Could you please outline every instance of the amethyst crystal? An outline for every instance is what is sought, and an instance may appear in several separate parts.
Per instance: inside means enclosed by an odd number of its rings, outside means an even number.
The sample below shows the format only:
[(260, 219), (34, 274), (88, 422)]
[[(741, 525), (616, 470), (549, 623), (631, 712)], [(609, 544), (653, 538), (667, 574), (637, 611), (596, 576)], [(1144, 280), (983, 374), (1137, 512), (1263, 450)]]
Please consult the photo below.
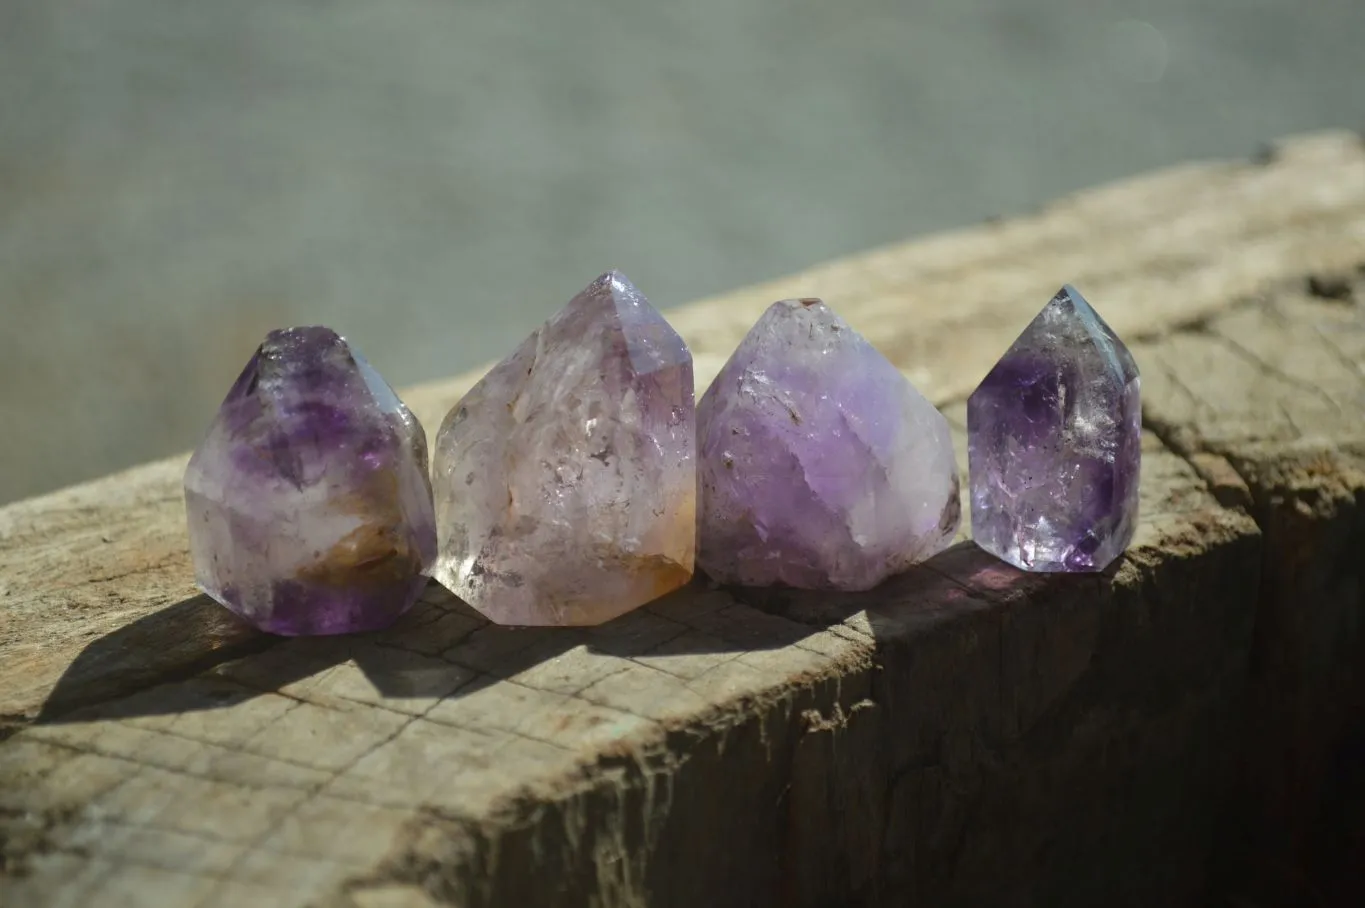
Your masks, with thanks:
[(1043, 572), (1103, 571), (1130, 544), (1137, 524), (1141, 434), (1139, 372), (1127, 348), (1074, 287), (1066, 286), (1049, 302), (971, 395), (968, 405), (969, 463), (973, 538), (983, 549), (1024, 570)]
[(715, 580), (746, 585), (782, 584), (807, 589), (865, 590), (946, 547), (954, 537), (960, 516), (958, 476), (947, 421), (890, 362), (818, 299), (776, 302), (756, 323), (698, 404), (698, 432), (700, 504), (698, 565)]
[(362, 356), (329, 328), (307, 327), (270, 332), (226, 397), (207, 436), (190, 461), (184, 478), (190, 547), (198, 584), (212, 597), (262, 630), (283, 635), (335, 634), (384, 628), (410, 607), (426, 583), (423, 574), (435, 557), (435, 536), (425, 434), (414, 416)]

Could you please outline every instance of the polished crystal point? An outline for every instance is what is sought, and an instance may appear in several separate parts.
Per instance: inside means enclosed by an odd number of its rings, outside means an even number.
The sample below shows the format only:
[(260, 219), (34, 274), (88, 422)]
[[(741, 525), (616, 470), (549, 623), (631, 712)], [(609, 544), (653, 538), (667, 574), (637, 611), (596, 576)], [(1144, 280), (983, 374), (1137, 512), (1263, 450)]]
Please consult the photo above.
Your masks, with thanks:
[(686, 584), (693, 572), (695, 545), (695, 418), (692, 359), (682, 339), (624, 276), (612, 271), (597, 279), (490, 371), (449, 413), (439, 431), (434, 454), (434, 486), (440, 543), (435, 576), (445, 586), (496, 623), (514, 625), (590, 625), (604, 622)]
[(435, 557), (435, 534), (425, 435), (413, 415), (363, 357), (334, 332), (321, 326), (272, 331), (255, 353), (222, 404), (205, 440), (193, 454), (184, 477), (190, 548), (197, 581), (209, 595), (262, 630), (284, 635), (334, 634), (384, 628), (409, 608), (426, 583), (423, 573)]
[(968, 406), (969, 459), (972, 529), (975, 541), (987, 551), (1020, 568), (1040, 572), (1082, 572), (1103, 570), (1129, 546), (1137, 525), (1141, 438), (1140, 378), (1131, 353), (1077, 290), (1067, 285), (1049, 302), (971, 395)]
[(698, 410), (700, 492), (699, 567), (717, 581), (755, 586), (777, 584), (810, 589), (864, 590), (947, 547), (957, 530), (960, 514), (958, 477), (947, 421), (891, 363), (820, 300), (807, 299), (776, 302), (755, 324), (701, 400)]

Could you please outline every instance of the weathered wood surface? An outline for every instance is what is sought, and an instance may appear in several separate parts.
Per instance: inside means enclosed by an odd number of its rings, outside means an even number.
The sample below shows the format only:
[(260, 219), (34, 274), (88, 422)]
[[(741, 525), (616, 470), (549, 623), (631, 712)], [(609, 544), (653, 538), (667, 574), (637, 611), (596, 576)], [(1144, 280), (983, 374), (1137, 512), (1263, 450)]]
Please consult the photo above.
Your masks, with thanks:
[[(1147, 436), (1138, 544), (1105, 577), (1026, 577), (964, 545), (869, 595), (830, 596), (694, 587), (596, 630), (496, 629), (436, 589), (393, 631), (362, 638), (284, 641), (245, 630), (191, 589), (176, 457), (0, 511), (0, 906), (856, 905), (1198, 905), (1210, 891), (1286, 900), (1346, 898), (1365, 856), (1365, 145), (1348, 133), (1289, 140), (1262, 162), (1195, 165), (1080, 194), (1032, 216), (891, 247), (671, 313), (707, 380), (768, 301), (787, 295), (824, 295), (961, 425), (964, 396), (1060, 282), (1076, 282), (1132, 344), (1143, 372)], [(429, 428), (476, 375), (406, 394)]]

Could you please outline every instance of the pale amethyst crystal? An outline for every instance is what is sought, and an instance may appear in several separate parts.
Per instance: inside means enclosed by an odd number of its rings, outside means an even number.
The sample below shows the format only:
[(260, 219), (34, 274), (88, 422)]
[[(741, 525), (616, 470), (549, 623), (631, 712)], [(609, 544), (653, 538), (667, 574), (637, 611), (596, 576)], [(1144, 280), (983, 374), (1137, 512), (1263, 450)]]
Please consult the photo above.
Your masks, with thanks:
[(305, 327), (270, 332), (226, 397), (207, 436), (192, 457), (184, 477), (190, 548), (198, 584), (212, 597), (262, 630), (283, 635), (335, 634), (384, 628), (409, 608), (426, 583), (423, 575), (435, 556), (435, 535), (425, 436), (415, 417), (360, 354), (329, 328)]
[(983, 549), (1022, 569), (1041, 572), (1082, 572), (1103, 570), (1130, 545), (1137, 524), (1141, 439), (1140, 382), (1138, 370), (1127, 348), (1074, 287), (1066, 286), (1049, 302), (971, 395), (968, 406), (969, 462), (973, 538)]
[(890, 362), (818, 299), (776, 302), (755, 324), (701, 400), (698, 409), (700, 504), (698, 566), (716, 581), (746, 585), (780, 584), (807, 589), (865, 590), (949, 545), (957, 529), (960, 515), (958, 477), (947, 421)]
[(598, 278), (485, 376), (446, 416), (435, 445), (434, 488), (441, 545), (434, 576), (445, 586), (496, 623), (516, 625), (589, 625), (602, 623), (687, 583), (693, 572), (695, 552), (695, 416), (692, 359), (682, 339), (624, 276), (613, 271)]

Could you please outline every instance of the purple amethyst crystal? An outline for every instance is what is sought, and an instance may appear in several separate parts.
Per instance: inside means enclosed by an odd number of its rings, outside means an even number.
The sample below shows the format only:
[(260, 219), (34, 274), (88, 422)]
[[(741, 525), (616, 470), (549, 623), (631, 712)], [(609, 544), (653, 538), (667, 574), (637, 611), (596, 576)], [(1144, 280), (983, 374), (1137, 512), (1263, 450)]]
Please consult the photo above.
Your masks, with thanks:
[(981, 548), (1024, 570), (1043, 572), (1086, 572), (1103, 570), (1130, 545), (1137, 523), (1141, 438), (1140, 377), (1132, 355), (1075, 288), (1066, 286), (1048, 303), (971, 395), (968, 405), (969, 465), (973, 537)]
[(206, 437), (189, 462), (184, 480), (190, 545), (198, 585), (213, 598), (264, 631), (284, 635), (323, 635), (385, 628), (410, 607), (425, 585), (424, 574), (435, 557), (435, 534), (425, 435), (419, 422), (365, 359), (333, 331), (318, 326), (270, 332), (225, 398)]
[(716, 581), (754, 586), (776, 584), (809, 589), (866, 590), (950, 544), (960, 519), (959, 484), (948, 423), (890, 362), (818, 299), (775, 302), (751, 329), (697, 406), (700, 502), (698, 562), (701, 568)]

